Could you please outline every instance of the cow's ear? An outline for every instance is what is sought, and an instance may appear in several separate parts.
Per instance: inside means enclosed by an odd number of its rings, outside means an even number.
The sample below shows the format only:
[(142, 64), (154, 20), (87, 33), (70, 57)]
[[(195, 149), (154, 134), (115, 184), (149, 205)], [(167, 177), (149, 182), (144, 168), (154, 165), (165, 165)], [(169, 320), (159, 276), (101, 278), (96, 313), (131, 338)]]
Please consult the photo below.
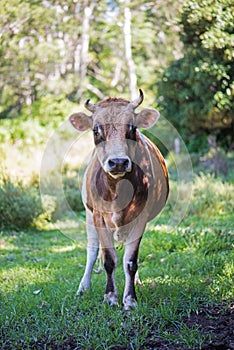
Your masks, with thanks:
[(74, 128), (75, 128), (80, 131), (84, 131), (92, 127), (92, 118), (84, 113), (80, 112), (81, 113), (75, 113), (70, 116), (69, 119)]
[(152, 108), (147, 108), (145, 109), (144, 109), (136, 115), (136, 123), (137, 127), (144, 129), (147, 129), (152, 127), (156, 122), (159, 119), (160, 115), (158, 111)]

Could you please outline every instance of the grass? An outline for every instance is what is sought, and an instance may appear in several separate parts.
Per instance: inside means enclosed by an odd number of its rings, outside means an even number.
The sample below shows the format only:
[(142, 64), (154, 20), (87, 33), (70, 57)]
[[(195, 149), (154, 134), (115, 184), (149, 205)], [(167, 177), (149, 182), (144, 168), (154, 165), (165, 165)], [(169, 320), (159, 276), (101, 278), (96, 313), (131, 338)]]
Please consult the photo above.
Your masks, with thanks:
[[(138, 308), (127, 315), (121, 307), (114, 309), (102, 303), (105, 280), (105, 273), (93, 274), (92, 289), (82, 297), (76, 298), (75, 293), (84, 270), (85, 260), (85, 240), (73, 241), (54, 229), (39, 231), (2, 232), (0, 237), (1, 251), (0, 277), (1, 281), (1, 311), (0, 316), (1, 324), (0, 345), (1, 349), (153, 349), (159, 349), (162, 344), (171, 349), (199, 349), (210, 340), (211, 335), (203, 332), (199, 325), (189, 326), (185, 321), (193, 313), (199, 313), (199, 309), (205, 305), (230, 304), (234, 296), (233, 280), (234, 272), (234, 243), (233, 184), (221, 184), (221, 180), (206, 176), (202, 180), (200, 176), (195, 180), (194, 191), (190, 211), (184, 221), (170, 233), (164, 222), (170, 208), (165, 210), (158, 220), (149, 224), (140, 248), (139, 269), (142, 285), (137, 287)], [(119, 263), (116, 273), (116, 279), (119, 291), (119, 300), (121, 300), (124, 284), (124, 280), (121, 260), (123, 255), (123, 249), (118, 248)], [(80, 237), (85, 235), (84, 226), (80, 226)], [(74, 229), (70, 228), (71, 236)]]

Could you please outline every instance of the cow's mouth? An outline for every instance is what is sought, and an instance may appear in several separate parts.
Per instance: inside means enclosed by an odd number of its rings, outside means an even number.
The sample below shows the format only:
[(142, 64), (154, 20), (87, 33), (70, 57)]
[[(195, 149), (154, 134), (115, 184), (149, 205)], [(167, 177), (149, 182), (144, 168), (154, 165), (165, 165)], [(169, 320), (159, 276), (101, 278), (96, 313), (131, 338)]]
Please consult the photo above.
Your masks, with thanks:
[(126, 173), (127, 172), (118, 172), (112, 171), (107, 173), (112, 177), (116, 179), (122, 177), (124, 177)]

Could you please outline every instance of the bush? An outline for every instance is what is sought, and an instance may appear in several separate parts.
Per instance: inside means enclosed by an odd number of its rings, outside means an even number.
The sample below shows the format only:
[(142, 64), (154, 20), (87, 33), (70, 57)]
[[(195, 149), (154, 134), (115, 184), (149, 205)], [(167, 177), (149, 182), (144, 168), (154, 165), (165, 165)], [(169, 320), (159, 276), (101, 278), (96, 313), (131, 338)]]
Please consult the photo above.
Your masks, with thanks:
[(62, 184), (60, 181), (56, 173), (51, 173), (42, 181), (41, 186), (43, 202), (43, 208), (44, 206), (46, 220), (54, 222), (63, 218), (67, 216), (70, 216), (71, 212), (79, 212), (84, 210), (81, 193), (82, 182), (82, 175), (85, 169), (79, 169), (79, 171), (70, 171), (65, 170), (62, 176)]
[[(80, 191), (69, 189), (68, 189), (64, 192), (64, 196), (61, 196), (51, 197), (51, 201), (54, 200), (54, 209), (52, 213), (51, 214), (50, 221), (55, 222), (64, 218), (69, 215), (70, 212), (76, 212), (76, 213), (84, 210), (84, 207), (82, 202), (81, 195)], [(48, 208), (46, 208), (47, 213), (48, 212)]]
[(233, 217), (234, 207), (234, 184), (225, 182), (223, 182), (221, 178), (215, 178), (215, 176), (208, 174), (206, 175), (201, 173), (200, 176), (196, 176), (193, 189), (193, 196), (191, 210), (192, 214), (214, 218), (225, 213), (226, 217), (228, 212), (228, 214)]
[(51, 218), (54, 221), (58, 220), (65, 216), (69, 207), (69, 211), (79, 212), (84, 210), (84, 208), (81, 195), (81, 185), (77, 179), (77, 175), (76, 173), (72, 176), (66, 173), (63, 177), (63, 187), (64, 195), (62, 196), (56, 196), (56, 201), (55, 199), (56, 206)]
[(22, 229), (27, 228), (33, 225), (34, 221), (42, 212), (42, 208), (39, 193), (37, 189), (31, 186), (25, 186), (18, 180), (13, 181), (10, 176), (5, 174), (1, 174), (0, 177), (0, 229)]

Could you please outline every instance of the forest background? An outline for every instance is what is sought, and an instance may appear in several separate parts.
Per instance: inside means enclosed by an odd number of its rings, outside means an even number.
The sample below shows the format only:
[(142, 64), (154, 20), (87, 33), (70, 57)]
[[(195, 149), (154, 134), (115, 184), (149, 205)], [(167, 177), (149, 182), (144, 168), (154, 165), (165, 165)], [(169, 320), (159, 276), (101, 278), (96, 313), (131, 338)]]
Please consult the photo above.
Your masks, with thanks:
[[(19, 137), (14, 126), (30, 120), (34, 122), (33, 129), (53, 123), (53, 127), (66, 117), (71, 109), (88, 98), (94, 101), (110, 95), (135, 98), (139, 87), (145, 91), (147, 104), (160, 108), (164, 116), (172, 122), (187, 142), (189, 150), (198, 152), (207, 147), (206, 135), (214, 135), (226, 151), (234, 148), (233, 130), (233, 3), (229, 0), (175, 1), (99, 1), (93, 0), (75, 1), (25, 1), (14, 0), (7, 2), (2, 1), (0, 13), (1, 28), (0, 89), (0, 116), (1, 122), (0, 141), (10, 139), (14, 143)], [(31, 131), (26, 126), (28, 139), (32, 139)], [(10, 132), (5, 133), (6, 126)]]

